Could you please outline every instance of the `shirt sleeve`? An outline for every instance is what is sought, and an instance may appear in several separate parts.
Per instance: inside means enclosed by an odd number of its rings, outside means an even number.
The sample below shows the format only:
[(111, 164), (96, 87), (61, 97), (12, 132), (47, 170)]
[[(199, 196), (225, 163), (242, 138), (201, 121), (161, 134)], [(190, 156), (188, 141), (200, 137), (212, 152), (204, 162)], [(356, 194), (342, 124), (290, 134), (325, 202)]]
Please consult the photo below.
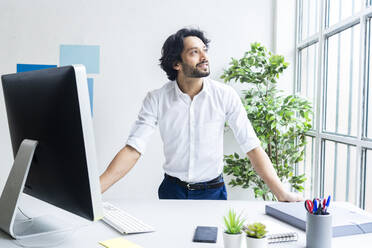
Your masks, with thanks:
[(242, 150), (246, 153), (259, 146), (260, 146), (260, 141), (257, 137), (255, 132), (247, 116), (247, 113), (243, 105), (239, 96), (235, 90), (231, 89), (229, 96), (227, 98), (228, 101), (226, 117), (228, 124), (232, 130), (236, 139)]
[(145, 98), (137, 119), (132, 127), (126, 144), (134, 148), (142, 155), (145, 151), (147, 143), (150, 137), (154, 132), (157, 127), (158, 123), (158, 113), (157, 109), (158, 103), (153, 93), (149, 92)]

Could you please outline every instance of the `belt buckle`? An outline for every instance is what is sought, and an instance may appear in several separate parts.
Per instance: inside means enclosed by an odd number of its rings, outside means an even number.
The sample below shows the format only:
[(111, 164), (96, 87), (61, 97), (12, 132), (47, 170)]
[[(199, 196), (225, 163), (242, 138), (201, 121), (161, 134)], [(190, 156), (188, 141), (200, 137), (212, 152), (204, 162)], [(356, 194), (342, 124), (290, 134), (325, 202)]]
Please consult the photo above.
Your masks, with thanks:
[(186, 185), (188, 190), (196, 190), (191, 188), (189, 183)]

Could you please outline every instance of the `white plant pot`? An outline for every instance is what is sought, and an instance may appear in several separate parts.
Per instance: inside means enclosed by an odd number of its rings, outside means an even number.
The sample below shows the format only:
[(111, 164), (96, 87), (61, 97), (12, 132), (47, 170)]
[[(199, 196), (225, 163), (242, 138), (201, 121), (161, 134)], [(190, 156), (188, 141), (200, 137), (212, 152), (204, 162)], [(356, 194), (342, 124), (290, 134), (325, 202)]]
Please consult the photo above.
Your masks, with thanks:
[(247, 248), (267, 248), (267, 243), (268, 245), (267, 238), (265, 237), (260, 239), (256, 238), (251, 238), (253, 237), (246, 236), (246, 240)]
[(241, 246), (243, 234), (228, 234), (225, 232), (223, 232), (224, 248), (240, 248)]

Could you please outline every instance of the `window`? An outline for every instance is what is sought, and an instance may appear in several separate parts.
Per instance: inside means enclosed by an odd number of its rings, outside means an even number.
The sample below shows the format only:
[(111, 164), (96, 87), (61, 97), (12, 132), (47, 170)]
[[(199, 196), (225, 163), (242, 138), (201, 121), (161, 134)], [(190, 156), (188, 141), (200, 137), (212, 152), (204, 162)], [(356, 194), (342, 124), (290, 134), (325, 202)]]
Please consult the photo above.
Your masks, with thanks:
[[(365, 195), (367, 196), (371, 196), (372, 194), (372, 150), (366, 150), (365, 170)], [(370, 197), (365, 197), (365, 209), (371, 212), (372, 212), (372, 198)]]
[(349, 202), (372, 212), (372, 106), (372, 82), (372, 56), (371, 31), (372, 5), (370, 0), (298, 0), (297, 5), (297, 19), (296, 66), (295, 89), (296, 94), (303, 96), (312, 101), (314, 113), (313, 124), (313, 129), (308, 132), (304, 160), (296, 166), (296, 173), (300, 174), (305, 173), (307, 178), (304, 195), (307, 198), (330, 195), (336, 200)]
[(354, 86), (358, 85), (359, 75), (359, 49), (360, 25), (356, 25), (328, 38), (326, 42), (326, 61), (325, 65), (326, 71), (325, 75), (326, 79), (325, 90), (325, 111), (324, 113), (325, 125), (324, 129), (327, 131), (346, 135), (357, 136), (357, 115), (358, 111), (357, 100), (358, 87)]
[[(367, 101), (366, 108), (366, 118), (365, 133), (365, 137), (369, 137), (367, 138), (372, 139), (372, 106), (368, 106), (372, 104), (372, 85), (368, 84), (367, 87), (367, 96), (366, 103)], [(372, 64), (371, 60), (372, 56), (371, 35), (371, 29), (372, 25), (371, 23), (371, 19), (368, 19), (368, 31), (369, 29), (368, 36), (369, 34), (368, 41), (368, 51), (369, 49), (368, 56), (368, 66), (368, 73), (367, 78), (368, 76), (368, 81), (371, 81), (372, 75)]]
[(318, 12), (320, 0), (313, 0), (311, 1), (304, 1), (301, 10), (301, 16), (300, 14), (301, 20), (301, 24), (300, 28), (301, 30), (299, 39), (305, 39), (310, 36), (313, 35), (318, 32), (319, 23), (318, 22), (319, 17), (318, 19), (319, 10)]
[(328, 8), (329, 12), (328, 14), (329, 26), (333, 25), (351, 16), (362, 9), (362, 6), (364, 1), (358, 0), (329, 0), (328, 4)]
[(304, 174), (307, 176), (307, 180), (305, 182), (303, 194), (303, 197), (307, 199), (311, 198), (313, 194), (313, 188), (315, 174), (314, 169), (315, 167), (313, 166), (314, 162), (315, 144), (315, 140), (313, 137), (307, 136), (306, 139), (306, 143), (307, 143), (305, 147), (304, 160), (298, 164), (297, 168), (298, 172), (298, 174)]
[(357, 171), (358, 169), (355, 163), (356, 159), (356, 150), (354, 146), (338, 143), (330, 141), (324, 141), (324, 178), (323, 176), (324, 183), (324, 195), (333, 195), (333, 200), (340, 201), (348, 201), (356, 204), (357, 196)]
[[(301, 66), (300, 70), (298, 90), (301, 96), (306, 98), (311, 101), (314, 109), (315, 109), (315, 102), (316, 87), (317, 63), (318, 61), (317, 56), (318, 46), (316, 42), (315, 44), (311, 45), (300, 50), (299, 57), (301, 61), (300, 66)], [(314, 128), (314, 118), (312, 121), (312, 125)]]

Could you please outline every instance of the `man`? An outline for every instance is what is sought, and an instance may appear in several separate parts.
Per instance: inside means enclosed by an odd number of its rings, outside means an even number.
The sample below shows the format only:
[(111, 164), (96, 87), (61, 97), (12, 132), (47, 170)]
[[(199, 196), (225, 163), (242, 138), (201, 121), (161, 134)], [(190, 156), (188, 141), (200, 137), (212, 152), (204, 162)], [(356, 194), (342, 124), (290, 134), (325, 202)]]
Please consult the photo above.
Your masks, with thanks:
[(147, 141), (158, 125), (164, 145), (165, 162), (163, 166), (165, 173), (165, 177), (158, 190), (159, 199), (227, 199), (226, 190), (222, 176), (223, 166), (223, 137), (224, 123), (227, 121), (243, 151), (247, 154), (255, 170), (265, 182), (280, 201), (297, 201), (302, 200), (300, 196), (285, 190), (276, 173), (267, 155), (261, 147), (258, 139), (249, 121), (245, 110), (238, 95), (231, 87), (207, 78), (210, 73), (207, 53), (209, 40), (205, 37), (202, 31), (194, 29), (181, 29), (167, 39), (162, 48), (161, 66), (171, 81), (167, 83), (161, 88), (148, 93), (145, 99), (137, 120), (131, 131), (125, 147), (117, 154), (104, 173), (100, 177), (102, 192), (106, 191), (109, 187), (124, 176), (134, 165), (140, 156), (144, 152)]

